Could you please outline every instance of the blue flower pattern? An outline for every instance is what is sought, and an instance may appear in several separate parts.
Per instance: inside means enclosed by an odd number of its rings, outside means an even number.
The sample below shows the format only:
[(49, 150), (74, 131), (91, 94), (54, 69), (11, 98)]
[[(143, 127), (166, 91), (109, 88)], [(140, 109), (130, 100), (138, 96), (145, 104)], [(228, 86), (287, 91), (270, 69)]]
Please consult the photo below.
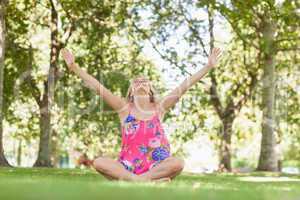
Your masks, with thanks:
[(130, 122), (135, 121), (135, 119), (132, 115), (128, 115), (125, 121), (125, 123), (129, 123)]
[(155, 135), (159, 137), (160, 135), (161, 137), (161, 133), (158, 131), (156, 131)]
[(166, 148), (160, 147), (157, 148), (156, 147), (152, 153), (152, 159), (156, 161), (164, 160), (165, 158), (169, 157), (169, 152)]
[(140, 146), (139, 148), (140, 152), (144, 154), (148, 152), (148, 148), (145, 146)]
[(135, 131), (139, 128), (139, 124), (135, 118), (135, 117), (129, 114), (125, 120), (124, 123), (125, 121), (125, 129), (127, 134), (131, 134), (135, 133)]
[(150, 121), (149, 123), (148, 121), (147, 128), (154, 128), (154, 124)]

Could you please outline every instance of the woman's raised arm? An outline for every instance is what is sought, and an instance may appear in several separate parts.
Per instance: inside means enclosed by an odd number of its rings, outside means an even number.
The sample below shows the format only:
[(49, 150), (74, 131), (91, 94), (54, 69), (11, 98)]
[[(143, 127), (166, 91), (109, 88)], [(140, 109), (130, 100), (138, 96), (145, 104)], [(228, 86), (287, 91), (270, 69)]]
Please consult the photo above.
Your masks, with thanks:
[(163, 114), (177, 103), (183, 94), (192, 86), (196, 83), (212, 68), (216, 65), (218, 60), (219, 60), (221, 54), (221, 50), (218, 48), (214, 48), (209, 56), (207, 65), (197, 72), (191, 76), (187, 78), (177, 87), (167, 95), (159, 101), (159, 105), (161, 109), (160, 109)]
[(79, 76), (85, 83), (88, 87), (96, 92), (99, 96), (103, 98), (106, 103), (112, 107), (112, 109), (113, 109), (119, 113), (120, 113), (126, 104), (126, 100), (121, 97), (115, 95), (109, 90), (105, 87), (96, 79), (85, 71), (80, 68), (75, 62), (75, 59), (73, 55), (69, 50), (63, 48), (62, 52), (62, 56), (64, 59), (69, 69)]

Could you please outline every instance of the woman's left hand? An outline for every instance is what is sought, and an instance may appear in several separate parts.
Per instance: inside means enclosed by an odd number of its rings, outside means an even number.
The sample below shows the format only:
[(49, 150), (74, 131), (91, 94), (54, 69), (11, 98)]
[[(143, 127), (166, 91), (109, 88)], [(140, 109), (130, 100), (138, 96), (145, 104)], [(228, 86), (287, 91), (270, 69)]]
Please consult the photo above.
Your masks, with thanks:
[(209, 66), (211, 68), (215, 67), (217, 63), (221, 56), (221, 49), (219, 48), (213, 48), (212, 52), (211, 53), (208, 58), (208, 61), (207, 66)]

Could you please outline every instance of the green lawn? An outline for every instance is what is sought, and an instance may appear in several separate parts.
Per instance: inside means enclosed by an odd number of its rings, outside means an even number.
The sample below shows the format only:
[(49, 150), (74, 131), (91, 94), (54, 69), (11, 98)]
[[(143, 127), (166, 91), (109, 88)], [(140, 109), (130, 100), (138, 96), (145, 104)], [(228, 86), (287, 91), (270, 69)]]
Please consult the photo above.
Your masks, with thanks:
[(220, 200), (245, 200), (249, 199), (258, 200), (262, 199), (275, 200), (300, 200), (300, 176), (290, 176), (282, 174), (269, 174), (263, 173), (241, 174), (191, 174), (183, 173), (170, 183), (132, 183), (120, 181), (108, 181), (93, 170), (67, 169), (16, 168), (0, 168), (0, 200), (28, 199), (33, 200), (55, 200), (59, 199), (66, 200), (92, 199), (107, 200), (105, 199), (139, 200), (143, 199), (160, 200), (173, 199), (171, 200), (184, 199), (184, 200), (191, 199)]

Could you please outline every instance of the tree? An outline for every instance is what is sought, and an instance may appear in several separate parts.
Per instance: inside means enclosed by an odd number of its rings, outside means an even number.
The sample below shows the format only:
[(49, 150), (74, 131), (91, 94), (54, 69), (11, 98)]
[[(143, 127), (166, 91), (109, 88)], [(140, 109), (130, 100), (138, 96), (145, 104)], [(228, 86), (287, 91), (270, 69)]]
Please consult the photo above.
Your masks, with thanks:
[(31, 82), (35, 92), (31, 92), (36, 101), (40, 109), (40, 140), (38, 156), (34, 166), (38, 166), (47, 167), (52, 166), (51, 161), (51, 139), (52, 135), (51, 120), (51, 109), (54, 103), (54, 97), (55, 87), (58, 77), (58, 61), (59, 53), (62, 47), (66, 45), (73, 31), (73, 27), (70, 28), (68, 33), (63, 32), (68, 35), (66, 42), (59, 41), (59, 29), (58, 25), (59, 19), (57, 8), (57, 6), (54, 1), (50, 0), (50, 16), (51, 14), (50, 23), (50, 29), (51, 33), (50, 44), (50, 64), (48, 74), (46, 79), (43, 83), (44, 87), (44, 92), (42, 95), (31, 77)]
[[(9, 32), (9, 59), (8, 66), (14, 66), (17, 70), (11, 70), (6, 72), (9, 82), (13, 82), (21, 78), (21, 85), (18, 89), (18, 96), (7, 95), (6, 97), (9, 101), (6, 107), (8, 109), (11, 102), (13, 102), (17, 97), (23, 100), (24, 102), (33, 97), (39, 109), (39, 113), (40, 141), (37, 161), (35, 162), (35, 166), (51, 166), (50, 154), (51, 148), (51, 108), (54, 102), (54, 90), (58, 75), (58, 61), (59, 51), (68, 41), (73, 31), (73, 23), (69, 23), (66, 27), (63, 23), (62, 30), (58, 30), (58, 15), (54, 1), (44, 2), (22, 2), (11, 0), (9, 6), (9, 10), (10, 14), (7, 19), (10, 27)], [(43, 77), (35, 75), (38, 67), (35, 61), (35, 57), (37, 53), (37, 49), (35, 49), (31, 43), (30, 38), (35, 32), (37, 29), (42, 27), (46, 27), (50, 29), (50, 41), (49, 72)], [(8, 91), (13, 95), (16, 91), (14, 84), (9, 84)], [(50, 21), (44, 16), (50, 13)], [(37, 19), (31, 17), (33, 14), (39, 16)], [(60, 37), (59, 31), (62, 31), (64, 37)], [(21, 10), (19, 5), (23, 5), (23, 9)], [(40, 87), (40, 82), (42, 82), (43, 87)], [(18, 22), (18, 26), (14, 25)]]
[[(280, 51), (285, 51), (296, 50), (299, 43), (299, 29), (299, 17), (296, 13), (297, 5), (297, 1), (284, 1), (281, 5), (280, 3), (276, 4), (274, 0), (258, 1), (250, 1), (246, 3), (242, 1), (237, 0), (231, 2), (233, 6), (232, 8), (224, 4), (218, 4), (216, 8), (228, 20), (232, 27), (239, 37), (242, 40), (248, 45), (253, 47), (260, 53), (259, 61), (260, 67), (263, 71), (262, 82), (262, 97), (261, 106), (263, 118), (262, 125), (262, 135), (260, 156), (257, 170), (270, 171), (278, 171), (278, 158), (276, 154), (276, 137), (275, 126), (276, 126), (274, 113), (275, 91), (275, 84), (276, 77), (279, 71), (276, 59)], [(249, 32), (245, 32), (244, 29), (253, 30)]]
[(262, 39), (264, 42), (263, 72), (262, 101), (263, 116), (262, 127), (262, 132), (261, 151), (257, 170), (278, 171), (278, 159), (275, 148), (276, 146), (275, 123), (274, 113), (275, 91), (275, 52), (274, 45), (276, 29), (275, 24), (270, 20), (270, 15), (266, 14), (266, 19), (262, 28)]
[(5, 21), (5, 13), (7, 2), (8, 1), (1, 1), (0, 4), (0, 166), (9, 166), (9, 164), (5, 157), (4, 153), (3, 144), (3, 120), (4, 116), (3, 107), (3, 96), (4, 96), (3, 92), (4, 76), (5, 56), (5, 36), (6, 32)]

